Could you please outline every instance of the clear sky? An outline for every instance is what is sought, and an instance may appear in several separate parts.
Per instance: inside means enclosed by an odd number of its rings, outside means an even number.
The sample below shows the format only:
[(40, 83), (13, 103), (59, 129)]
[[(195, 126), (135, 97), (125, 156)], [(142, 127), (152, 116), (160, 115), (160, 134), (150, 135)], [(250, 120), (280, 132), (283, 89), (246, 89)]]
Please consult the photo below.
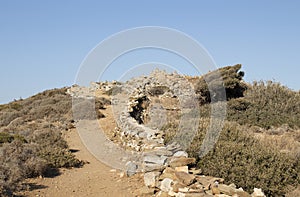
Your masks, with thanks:
[[(69, 86), (74, 83), (80, 64), (91, 49), (104, 39), (113, 34), (126, 29), (142, 26), (162, 26), (176, 29), (193, 37), (207, 49), (219, 67), (239, 63), (243, 64), (243, 69), (246, 73), (245, 80), (249, 82), (256, 80), (275, 80), (295, 90), (300, 90), (299, 72), (300, 68), (300, 1), (255, 0), (247, 1), (242, 0), (196, 1), (153, 0), (149, 1), (139, 0), (122, 1), (56, 0), (50, 1), (28, 0), (24, 1), (10, 0), (0, 0), (0, 63), (1, 67), (0, 88), (0, 103), (4, 103), (14, 99), (25, 98), (46, 89), (58, 87)], [(108, 79), (114, 79), (115, 69), (106, 74)]]

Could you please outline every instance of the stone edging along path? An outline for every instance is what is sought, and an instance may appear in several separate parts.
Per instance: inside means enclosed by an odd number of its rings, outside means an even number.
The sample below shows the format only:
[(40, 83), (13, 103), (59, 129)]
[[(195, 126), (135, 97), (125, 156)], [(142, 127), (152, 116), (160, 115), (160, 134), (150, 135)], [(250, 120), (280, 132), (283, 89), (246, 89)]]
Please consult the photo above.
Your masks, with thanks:
[[(195, 109), (193, 102), (195, 100), (193, 90), (184, 78), (177, 74), (168, 74), (159, 71), (155, 71), (148, 77), (141, 77), (133, 79), (123, 84), (109, 83), (95, 83), (89, 88), (71, 88), (68, 92), (73, 96), (83, 95), (87, 98), (96, 89), (107, 89), (117, 87), (123, 91), (112, 95), (112, 102), (114, 113), (118, 126), (115, 130), (115, 134), (119, 136), (122, 146), (141, 153), (141, 157), (137, 160), (126, 160), (126, 174), (130, 176), (138, 172), (142, 172), (144, 177), (144, 182), (148, 189), (143, 195), (164, 196), (222, 196), (244, 196), (261, 197), (265, 196), (261, 190), (255, 188), (253, 193), (250, 195), (241, 188), (236, 188), (235, 184), (227, 185), (223, 184), (224, 180), (221, 178), (210, 177), (201, 175), (201, 171), (194, 168), (189, 168), (190, 165), (195, 164), (196, 158), (189, 158), (187, 154), (182, 147), (187, 145), (174, 142), (165, 146), (162, 130), (157, 129), (153, 129), (141, 124), (135, 119), (130, 114), (139, 103), (139, 101), (145, 98), (150, 89), (156, 86), (168, 86), (170, 90), (164, 93), (170, 96), (176, 96), (181, 102), (181, 109), (186, 111)], [(192, 125), (198, 125), (196, 122)]]

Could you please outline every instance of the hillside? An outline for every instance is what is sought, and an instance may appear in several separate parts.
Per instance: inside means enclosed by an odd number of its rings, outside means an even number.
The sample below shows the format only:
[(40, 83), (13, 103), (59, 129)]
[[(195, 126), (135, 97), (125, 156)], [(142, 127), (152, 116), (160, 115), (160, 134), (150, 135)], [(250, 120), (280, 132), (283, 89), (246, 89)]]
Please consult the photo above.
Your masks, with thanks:
[[(263, 195), (258, 188), (267, 196), (300, 196), (300, 160), (300, 94), (274, 82), (255, 82), (248, 84), (243, 81), (244, 72), (240, 71), (241, 65), (225, 67), (199, 77), (182, 76), (175, 73), (167, 73), (157, 70), (148, 76), (137, 77), (124, 83), (114, 82), (102, 82), (92, 83), (90, 87), (80, 87), (75, 85), (71, 87), (44, 91), (27, 99), (15, 101), (5, 105), (0, 105), (0, 142), (1, 146), (0, 177), (0, 195), (11, 196), (15, 194), (29, 196), (111, 196), (206, 196), (226, 194), (228, 196), (258, 196)], [(96, 140), (99, 133), (93, 125), (98, 123), (109, 140), (124, 150), (137, 152), (142, 157), (141, 161), (126, 157), (126, 168), (119, 170), (103, 164), (98, 159), (102, 149), (91, 151), (89, 145), (83, 142), (91, 132)], [(221, 132), (209, 137), (217, 142), (203, 148), (202, 142), (206, 140), (206, 134), (209, 129), (212, 115), (217, 117), (213, 125), (221, 124)], [(221, 115), (225, 105), (226, 117)], [(116, 151), (112, 157), (120, 157)], [(221, 94), (223, 85), (225, 96)], [(83, 124), (85, 129), (81, 129)]]

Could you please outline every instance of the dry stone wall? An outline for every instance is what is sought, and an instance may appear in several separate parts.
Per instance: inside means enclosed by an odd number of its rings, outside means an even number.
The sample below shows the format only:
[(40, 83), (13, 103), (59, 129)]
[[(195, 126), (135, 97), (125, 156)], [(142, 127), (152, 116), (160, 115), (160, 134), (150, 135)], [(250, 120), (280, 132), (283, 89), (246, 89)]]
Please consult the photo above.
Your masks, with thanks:
[[(175, 142), (169, 144), (165, 144), (163, 131), (145, 126), (144, 124), (140, 124), (147, 107), (147, 102), (151, 102), (150, 96), (156, 94), (157, 96), (176, 97), (180, 102), (181, 111), (188, 112), (195, 109), (197, 104), (193, 88), (184, 77), (176, 73), (168, 74), (164, 72), (156, 70), (147, 77), (139, 77), (122, 84), (114, 82), (112, 83), (92, 83), (90, 87), (83, 88), (83, 87), (74, 86), (67, 91), (74, 97), (93, 97), (95, 90), (110, 91), (117, 86), (118, 92), (112, 92), (112, 104), (116, 121), (118, 125), (114, 132), (121, 140), (121, 145), (126, 148), (136, 151), (142, 154), (142, 161), (128, 161), (126, 174), (130, 176), (140, 171), (143, 173), (145, 186), (139, 192), (141, 196), (174, 196), (178, 197), (207, 196), (223, 196), (261, 197), (265, 196), (261, 190), (255, 188), (253, 193), (250, 195), (241, 188), (236, 188), (235, 184), (225, 185), (223, 179), (201, 175), (201, 170), (190, 167), (196, 162), (196, 158), (189, 158), (188, 153), (184, 151), (186, 144)], [(197, 126), (197, 118), (194, 123), (189, 120), (189, 124)], [(133, 114), (138, 114), (138, 117), (133, 117)], [(140, 112), (132, 113), (136, 110)]]

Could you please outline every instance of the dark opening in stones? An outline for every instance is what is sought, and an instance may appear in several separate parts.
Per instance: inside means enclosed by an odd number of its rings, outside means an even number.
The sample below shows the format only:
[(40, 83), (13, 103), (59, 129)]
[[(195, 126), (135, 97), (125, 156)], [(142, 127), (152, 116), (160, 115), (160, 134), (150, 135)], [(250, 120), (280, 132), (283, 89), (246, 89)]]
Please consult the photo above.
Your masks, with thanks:
[(137, 104), (136, 105), (132, 107), (132, 112), (129, 112), (131, 117), (132, 117), (140, 124), (144, 124), (144, 114), (145, 110), (149, 105), (150, 101), (146, 96), (142, 96), (144, 97), (141, 97), (136, 100), (137, 102)]

